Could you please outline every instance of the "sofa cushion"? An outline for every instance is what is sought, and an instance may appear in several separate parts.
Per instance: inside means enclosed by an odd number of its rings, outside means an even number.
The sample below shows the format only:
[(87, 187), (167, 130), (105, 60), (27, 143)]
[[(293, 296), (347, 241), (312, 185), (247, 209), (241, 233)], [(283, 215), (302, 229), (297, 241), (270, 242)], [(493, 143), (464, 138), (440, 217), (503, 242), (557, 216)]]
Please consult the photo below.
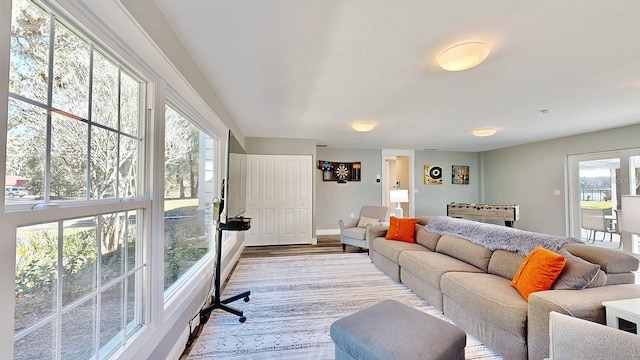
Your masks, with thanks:
[(386, 240), (396, 240), (414, 243), (415, 231), (417, 219), (413, 218), (402, 218), (390, 217), (390, 224), (386, 236)]
[(388, 259), (397, 264), (399, 263), (399, 256), (401, 252), (409, 250), (416, 251), (423, 251), (428, 252), (429, 250), (418, 244), (398, 241), (387, 240), (383, 237), (379, 237), (374, 239), (372, 247), (374, 251)]
[(488, 269), (488, 264), (492, 254), (492, 251), (466, 240), (450, 235), (442, 235), (437, 243), (436, 250), (439, 253), (445, 254), (473, 265), (486, 272)]
[(510, 285), (517, 289), (526, 301), (532, 292), (546, 290), (550, 289), (553, 283), (557, 278), (564, 267), (565, 263), (565, 259), (563, 256), (541, 247), (536, 247), (527, 255), (518, 269)]
[(469, 272), (475, 272), (479, 273), (483, 270), (465, 262), (440, 253), (428, 251), (424, 252), (405, 251), (400, 254), (399, 259), (400, 267), (405, 271), (410, 272), (418, 277), (435, 289), (440, 289), (440, 284), (442, 275), (450, 271)]
[[(526, 338), (528, 304), (516, 290), (510, 286), (510, 281), (500, 276), (483, 273), (448, 272), (442, 276), (441, 285), (441, 290), (447, 297), (452, 299), (465, 309), (460, 309), (461, 313), (474, 314), (486, 321), (517, 335), (522, 338)], [(445, 314), (448, 306), (445, 302)]]
[(517, 270), (525, 257), (526, 256), (514, 252), (503, 250), (495, 250), (492, 255), (488, 267), (488, 273), (498, 275), (506, 279), (511, 280), (514, 276)]
[(590, 263), (578, 257), (574, 256), (565, 249), (560, 249), (557, 253), (565, 257), (566, 263), (562, 271), (552, 286), (552, 289), (557, 290), (580, 290), (585, 288), (594, 281), (600, 270), (600, 266), (595, 264)]
[(436, 251), (437, 243), (441, 236), (440, 234), (435, 233), (427, 231), (423, 225), (416, 224), (416, 235), (415, 242), (427, 248), (432, 251)]
[(591, 263), (600, 265), (602, 270), (608, 275), (610, 274), (625, 273), (638, 270), (639, 263), (639, 259), (617, 250), (609, 249), (583, 244), (566, 244), (562, 246), (572, 254), (581, 258)]

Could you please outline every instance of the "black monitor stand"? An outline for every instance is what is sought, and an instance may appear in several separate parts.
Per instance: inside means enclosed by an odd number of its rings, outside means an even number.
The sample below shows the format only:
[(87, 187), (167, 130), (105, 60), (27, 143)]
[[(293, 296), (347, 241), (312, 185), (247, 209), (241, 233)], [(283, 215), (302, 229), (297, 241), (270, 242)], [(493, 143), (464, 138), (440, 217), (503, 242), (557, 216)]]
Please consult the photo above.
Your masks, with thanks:
[[(245, 303), (249, 301), (250, 290), (244, 292), (226, 299), (221, 299), (220, 295), (221, 279), (221, 264), (222, 242), (222, 232), (226, 225), (216, 222), (217, 237), (216, 240), (216, 259), (214, 281), (214, 298), (210, 306), (201, 310), (200, 315), (201, 318), (208, 315), (211, 312), (217, 308), (236, 315), (240, 317), (239, 319), (240, 323), (244, 323), (246, 321), (246, 317), (244, 316), (243, 311), (227, 305), (242, 298), (244, 298)], [(245, 229), (228, 229), (231, 231), (243, 231), (249, 228)]]

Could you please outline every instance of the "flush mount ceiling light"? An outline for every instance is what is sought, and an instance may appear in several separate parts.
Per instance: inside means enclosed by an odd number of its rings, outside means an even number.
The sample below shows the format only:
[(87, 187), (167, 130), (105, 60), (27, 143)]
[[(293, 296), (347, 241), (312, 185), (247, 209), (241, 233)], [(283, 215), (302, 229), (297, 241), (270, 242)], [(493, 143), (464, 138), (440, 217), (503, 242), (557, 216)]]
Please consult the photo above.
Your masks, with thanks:
[(439, 66), (445, 70), (450, 71), (460, 71), (472, 68), (480, 64), (486, 59), (490, 52), (490, 50), (488, 46), (482, 43), (476, 42), (468, 42), (466, 43), (458, 44), (444, 51), (438, 59)]
[(374, 129), (374, 124), (370, 122), (359, 122), (353, 124), (352, 127), (355, 131), (362, 132), (368, 132)]
[(473, 135), (477, 137), (484, 137), (491, 136), (495, 134), (497, 130), (494, 128), (480, 128), (482, 129), (477, 129), (472, 131)]

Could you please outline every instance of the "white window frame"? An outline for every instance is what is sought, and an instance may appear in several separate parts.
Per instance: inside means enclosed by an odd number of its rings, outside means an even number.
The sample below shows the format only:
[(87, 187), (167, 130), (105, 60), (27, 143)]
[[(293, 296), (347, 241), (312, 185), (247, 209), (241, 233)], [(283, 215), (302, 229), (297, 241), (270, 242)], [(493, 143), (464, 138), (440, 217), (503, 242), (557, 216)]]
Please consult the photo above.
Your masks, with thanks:
[[(151, 142), (145, 140), (149, 138), (153, 113), (151, 105), (156, 94), (149, 87), (150, 81), (122, 58), (114, 55), (112, 50), (85, 28), (56, 8), (45, 11), (55, 16), (52, 27), (56, 20), (73, 32), (97, 51), (123, 69), (141, 84), (139, 96), (139, 108), (140, 118), (138, 135), (142, 140), (138, 150), (138, 197), (127, 198), (91, 199), (58, 202), (52, 201), (37, 205), (31, 204), (11, 205), (5, 204), (3, 194), (0, 203), (0, 222), (2, 226), (0, 233), (0, 264), (0, 273), (6, 274), (0, 278), (0, 286), (15, 282), (16, 230), (21, 227), (41, 223), (48, 223), (103, 214), (140, 210), (144, 214), (138, 225), (141, 248), (137, 250), (137, 256), (140, 262), (135, 267), (144, 279), (151, 279), (148, 265), (151, 253), (150, 248), (152, 229), (150, 215), (152, 211), (150, 184), (153, 179), (149, 170), (153, 162), (153, 151)], [(0, 319), (6, 324), (11, 324), (10, 329), (2, 327), (0, 339), (0, 349), (12, 348), (14, 341), (13, 329), (15, 300), (13, 291), (0, 294), (0, 304), (10, 307), (10, 311), (1, 312)], [(142, 330), (152, 321), (151, 304), (151, 294), (152, 288), (147, 281), (141, 281), (141, 292), (136, 294), (136, 301), (142, 301)], [(7, 125), (7, 116), (0, 116), (0, 154), (0, 158), (6, 159)], [(8, 114), (8, 100), (11, 96), (6, 85), (0, 88), (0, 113)], [(5, 59), (8, 70), (10, 47), (10, 38), (3, 36), (0, 40), (0, 56)], [(7, 17), (11, 21), (12, 1), (0, 4), (0, 13), (6, 10)], [(8, 84), (8, 72), (0, 74), (0, 81), (4, 84)], [(0, 172), (5, 175), (6, 165), (3, 160), (0, 164)], [(0, 183), (4, 185), (4, 176), (0, 176)], [(133, 337), (141, 335), (139, 330)], [(101, 312), (98, 306), (95, 311)]]
[[(170, 314), (176, 307), (185, 291), (189, 291), (192, 288), (194, 279), (205, 277), (211, 274), (213, 261), (215, 256), (215, 238), (214, 238), (209, 251), (175, 282), (164, 291), (165, 311)], [(220, 174), (221, 169), (220, 166), (221, 143), (225, 142), (201, 125), (206, 124), (201, 117), (197, 116), (194, 111), (176, 96), (169, 95), (166, 99), (165, 105), (170, 107), (187, 120), (201, 132), (210, 137), (214, 142), (213, 166), (214, 170), (214, 192), (213, 196), (219, 196)], [(164, 235), (163, 238), (162, 263), (164, 267)], [(164, 189), (161, 204), (164, 215)], [(164, 221), (161, 225), (160, 234), (164, 234)], [(162, 168), (164, 172), (165, 165), (163, 156)], [(164, 271), (162, 274), (163, 287), (164, 289)], [(163, 127), (166, 120), (166, 113), (163, 119)], [(164, 186), (164, 175), (161, 179)], [(164, 136), (163, 138), (163, 147), (164, 145)]]

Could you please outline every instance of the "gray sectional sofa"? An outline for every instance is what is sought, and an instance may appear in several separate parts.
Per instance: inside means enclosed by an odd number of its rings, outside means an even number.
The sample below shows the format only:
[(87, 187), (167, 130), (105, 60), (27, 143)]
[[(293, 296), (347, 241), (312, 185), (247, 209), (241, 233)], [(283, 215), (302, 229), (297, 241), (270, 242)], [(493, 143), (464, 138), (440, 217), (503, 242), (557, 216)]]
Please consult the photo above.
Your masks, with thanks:
[[(604, 324), (605, 316), (603, 301), (640, 297), (640, 285), (635, 285), (635, 273), (639, 264), (638, 259), (622, 252), (578, 243), (568, 243), (561, 246), (572, 254), (593, 264), (598, 264), (605, 275), (598, 276), (599, 285), (594, 283), (581, 290), (548, 290), (531, 293), (527, 302), (510, 283), (527, 252), (495, 249), (449, 234), (444, 234), (428, 231), (425, 227), (432, 217), (419, 217), (415, 230), (415, 243), (386, 240), (382, 231), (372, 242), (369, 254), (373, 263), (394, 279), (401, 282), (437, 308), (464, 330), (507, 359), (542, 359), (549, 356), (549, 313), (553, 311)], [(496, 225), (483, 224), (483, 226), (495, 226), (498, 233), (507, 227)], [(459, 220), (464, 223), (475, 224), (471, 221)]]

